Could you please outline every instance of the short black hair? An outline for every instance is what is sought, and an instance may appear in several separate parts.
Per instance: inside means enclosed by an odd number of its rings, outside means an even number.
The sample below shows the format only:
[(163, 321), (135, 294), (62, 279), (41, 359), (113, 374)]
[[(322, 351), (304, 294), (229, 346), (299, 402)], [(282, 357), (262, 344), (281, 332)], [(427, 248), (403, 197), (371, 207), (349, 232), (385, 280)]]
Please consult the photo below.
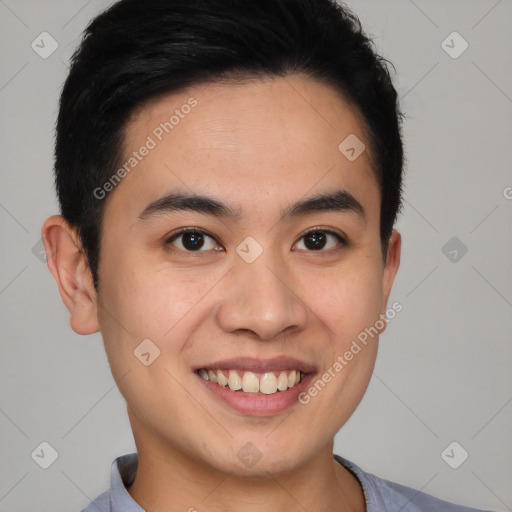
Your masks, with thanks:
[(380, 237), (384, 258), (396, 218), (402, 207), (402, 179), (404, 160), (401, 132), (402, 115), (387, 65), (389, 61), (377, 54), (373, 42), (362, 30), (360, 20), (345, 5), (331, 0), (120, 0), (91, 21), (85, 30), (80, 44), (71, 59), (69, 74), (64, 84), (60, 100), (55, 143), (55, 180), (61, 214), (78, 233), (97, 291), (101, 227), (105, 201), (99, 200), (93, 191), (109, 180), (122, 161), (125, 126), (134, 112), (148, 101), (196, 85), (210, 83), (227, 78), (234, 80), (283, 77), (293, 73), (305, 74), (333, 87), (358, 108), (364, 117), (381, 198), (380, 219)]

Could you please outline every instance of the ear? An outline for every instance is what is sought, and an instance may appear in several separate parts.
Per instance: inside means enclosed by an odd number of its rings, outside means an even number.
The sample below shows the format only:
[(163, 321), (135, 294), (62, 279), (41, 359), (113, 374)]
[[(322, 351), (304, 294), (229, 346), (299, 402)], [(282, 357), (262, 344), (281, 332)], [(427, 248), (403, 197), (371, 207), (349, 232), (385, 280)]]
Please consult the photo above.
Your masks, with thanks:
[[(393, 230), (389, 240), (383, 276), (382, 288), (383, 292), (383, 298), (381, 308), (381, 315), (385, 315), (388, 301), (394, 280), (400, 264), (401, 246), (401, 236), (399, 232), (395, 230)], [(381, 331), (383, 332), (386, 327)]]
[(48, 267), (57, 283), (61, 297), (70, 314), (70, 325), (75, 332), (83, 335), (92, 334), (99, 331), (99, 326), (97, 315), (96, 293), (86, 256), (83, 252), (80, 240), (76, 230), (70, 226), (61, 215), (54, 215), (46, 220), (42, 228), (41, 235), (45, 248)]

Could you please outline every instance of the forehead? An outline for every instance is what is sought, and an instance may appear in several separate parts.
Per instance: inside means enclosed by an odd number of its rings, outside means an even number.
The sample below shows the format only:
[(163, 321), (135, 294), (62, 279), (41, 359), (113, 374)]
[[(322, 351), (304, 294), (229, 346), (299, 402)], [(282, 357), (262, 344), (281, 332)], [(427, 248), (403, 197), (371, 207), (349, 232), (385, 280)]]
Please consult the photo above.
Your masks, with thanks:
[[(180, 188), (184, 191), (210, 194), (221, 199), (232, 198), (232, 204), (250, 206), (256, 212), (264, 202), (266, 209), (273, 200), (289, 202), (312, 191), (320, 192), (330, 188), (348, 189), (353, 195), (365, 196), (373, 201), (379, 194), (373, 169), (364, 120), (358, 109), (345, 100), (335, 89), (302, 74), (284, 77), (228, 83), (215, 83), (194, 87), (147, 102), (136, 111), (127, 125), (125, 133), (123, 163), (145, 146), (151, 147), (117, 187), (110, 202), (116, 204), (122, 200), (130, 215), (136, 215), (137, 201), (125, 201), (127, 195), (134, 194), (148, 202), (159, 198), (166, 190)], [(347, 158), (347, 139), (358, 152), (365, 145), (367, 149), (356, 159)]]

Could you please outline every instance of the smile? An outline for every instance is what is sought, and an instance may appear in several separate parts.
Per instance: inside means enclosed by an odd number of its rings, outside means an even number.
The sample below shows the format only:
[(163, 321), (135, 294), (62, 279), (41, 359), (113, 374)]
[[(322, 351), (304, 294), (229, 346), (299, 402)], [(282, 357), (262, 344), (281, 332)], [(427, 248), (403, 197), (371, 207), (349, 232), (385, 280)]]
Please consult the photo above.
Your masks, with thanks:
[(299, 404), (298, 395), (308, 387), (318, 371), (315, 365), (306, 361), (282, 355), (271, 358), (239, 357), (199, 363), (194, 369), (197, 381), (207, 394), (223, 407), (227, 407), (243, 415), (271, 417)]
[(266, 395), (270, 395), (284, 391), (297, 385), (304, 379), (305, 373), (298, 369), (284, 370), (276, 372), (272, 371), (257, 373), (250, 371), (211, 369), (200, 368), (197, 372), (203, 380), (211, 382), (221, 387), (227, 387), (233, 391), (238, 391), (244, 393), (261, 393)]

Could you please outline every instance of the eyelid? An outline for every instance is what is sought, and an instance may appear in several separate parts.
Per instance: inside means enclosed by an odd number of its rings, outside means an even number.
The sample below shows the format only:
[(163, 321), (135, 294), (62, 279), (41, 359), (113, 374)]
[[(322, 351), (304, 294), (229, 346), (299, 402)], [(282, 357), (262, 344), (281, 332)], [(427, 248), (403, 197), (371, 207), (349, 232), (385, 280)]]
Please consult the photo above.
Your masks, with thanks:
[(208, 233), (208, 232), (201, 229), (202, 228), (188, 227), (183, 227), (185, 228), (180, 228), (169, 235), (166, 235), (165, 239), (166, 243), (173, 240), (175, 238), (179, 236), (180, 234), (192, 232), (201, 234), (206, 235), (212, 238), (214, 238), (213, 236)]
[(345, 234), (339, 231), (334, 228), (325, 226), (316, 226), (311, 228), (302, 233), (294, 244), (294, 245), (300, 240), (306, 236), (311, 233), (318, 232), (322, 232), (327, 234), (331, 234), (337, 237), (343, 245), (348, 245), (348, 240)]
[[(208, 232), (200, 228), (192, 227), (183, 227), (185, 228), (180, 228), (164, 238), (164, 243), (167, 247), (167, 245), (171, 245), (173, 241), (183, 234), (188, 233), (198, 233), (214, 240), (217, 245), (221, 245), (216, 238)], [(179, 249), (174, 249), (181, 252), (188, 252), (193, 253), (206, 252), (208, 251), (182, 251)]]

